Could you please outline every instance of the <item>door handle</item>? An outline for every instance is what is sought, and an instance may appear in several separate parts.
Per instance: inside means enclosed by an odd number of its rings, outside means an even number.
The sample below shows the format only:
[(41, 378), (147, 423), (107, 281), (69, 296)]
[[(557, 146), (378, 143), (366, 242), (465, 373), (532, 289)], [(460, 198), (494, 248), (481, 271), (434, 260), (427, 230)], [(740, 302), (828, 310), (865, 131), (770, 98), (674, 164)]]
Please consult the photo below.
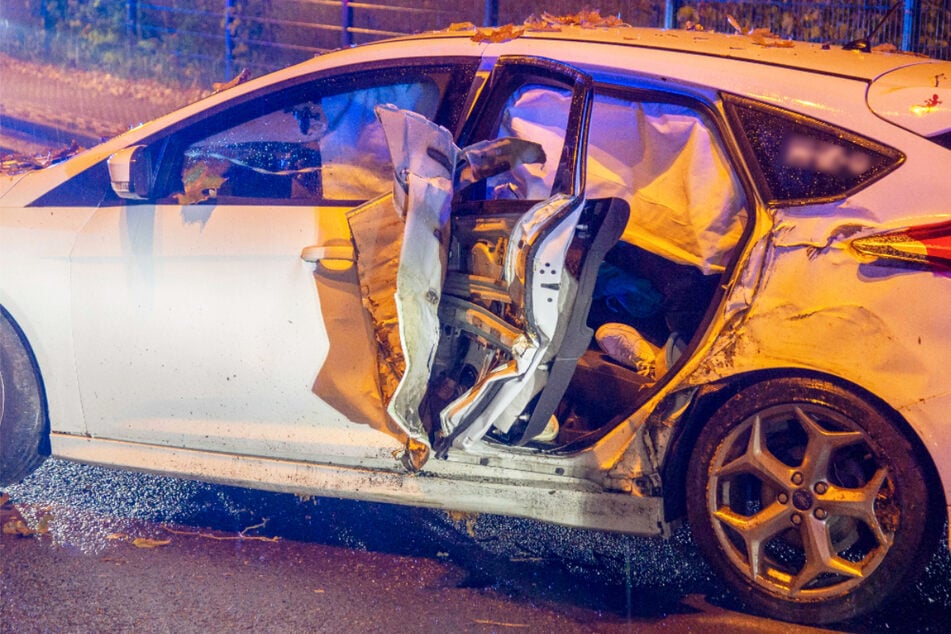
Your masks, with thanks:
[(353, 263), (355, 260), (355, 254), (353, 246), (349, 245), (311, 245), (304, 248), (301, 253), (301, 259), (310, 263), (315, 263), (326, 260), (344, 261)]

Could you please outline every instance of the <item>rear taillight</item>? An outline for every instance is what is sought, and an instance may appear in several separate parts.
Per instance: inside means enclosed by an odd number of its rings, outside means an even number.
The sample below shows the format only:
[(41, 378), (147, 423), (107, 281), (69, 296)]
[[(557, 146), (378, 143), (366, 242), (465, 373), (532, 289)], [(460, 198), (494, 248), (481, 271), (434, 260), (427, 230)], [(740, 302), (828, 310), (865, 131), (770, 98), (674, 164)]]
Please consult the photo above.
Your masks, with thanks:
[(951, 220), (939, 223), (920, 226), (878, 234), (853, 240), (850, 245), (860, 253), (884, 259), (894, 259), (917, 263), (942, 271), (951, 271)]

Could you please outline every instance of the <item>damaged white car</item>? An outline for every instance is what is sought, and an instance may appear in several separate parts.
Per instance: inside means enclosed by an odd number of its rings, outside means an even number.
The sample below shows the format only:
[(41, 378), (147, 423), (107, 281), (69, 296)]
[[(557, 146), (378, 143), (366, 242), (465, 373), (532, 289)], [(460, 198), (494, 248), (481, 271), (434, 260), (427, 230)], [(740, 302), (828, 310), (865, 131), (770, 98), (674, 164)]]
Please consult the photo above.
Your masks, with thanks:
[(276, 490), (526, 516), (568, 525), (660, 536), (685, 517), (712, 564), (751, 608), (788, 620), (820, 624), (859, 615), (910, 584), (935, 547), (951, 499), (950, 338), (946, 325), (951, 245), (951, 63), (897, 54), (859, 52), (742, 35), (552, 26), (494, 37), (467, 31), (418, 36), (332, 53), (220, 93), (53, 166), (0, 180), (0, 483), (22, 480), (46, 455)]

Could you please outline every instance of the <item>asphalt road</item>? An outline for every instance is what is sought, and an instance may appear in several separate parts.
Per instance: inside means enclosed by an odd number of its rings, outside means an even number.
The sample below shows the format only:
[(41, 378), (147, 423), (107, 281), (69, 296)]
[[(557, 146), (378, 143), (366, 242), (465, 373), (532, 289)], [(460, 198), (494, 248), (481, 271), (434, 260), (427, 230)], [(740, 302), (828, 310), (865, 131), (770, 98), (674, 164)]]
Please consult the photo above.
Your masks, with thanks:
[[(403, 630), (418, 632), (739, 632), (812, 631), (745, 614), (706, 567), (683, 530), (666, 542), (549, 526), (538, 522), (493, 516), (454, 516), (437, 511), (328, 499), (309, 499), (50, 461), (23, 484), (6, 488), (10, 499), (0, 513), (5, 530), (0, 538), (0, 632), (389, 632)], [(944, 631), (951, 612), (951, 564), (946, 550), (936, 556), (925, 578), (891, 609), (830, 631), (866, 632)]]

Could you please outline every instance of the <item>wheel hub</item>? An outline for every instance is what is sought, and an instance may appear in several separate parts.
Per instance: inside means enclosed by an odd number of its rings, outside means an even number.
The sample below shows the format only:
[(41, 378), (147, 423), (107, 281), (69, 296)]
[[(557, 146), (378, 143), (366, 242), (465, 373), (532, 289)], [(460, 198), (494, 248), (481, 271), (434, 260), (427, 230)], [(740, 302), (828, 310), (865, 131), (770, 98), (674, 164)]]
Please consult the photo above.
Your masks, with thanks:
[(796, 490), (792, 494), (792, 500), (794, 507), (801, 511), (808, 511), (812, 507), (814, 499), (812, 494), (805, 488)]

